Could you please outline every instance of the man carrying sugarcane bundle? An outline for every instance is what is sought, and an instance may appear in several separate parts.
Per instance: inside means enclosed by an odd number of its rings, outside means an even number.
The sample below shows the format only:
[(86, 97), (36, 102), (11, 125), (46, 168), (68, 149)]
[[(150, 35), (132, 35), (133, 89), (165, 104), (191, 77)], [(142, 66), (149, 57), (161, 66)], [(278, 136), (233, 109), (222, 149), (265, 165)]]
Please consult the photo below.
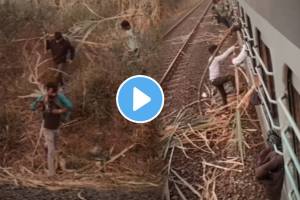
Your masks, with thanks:
[(63, 120), (67, 118), (73, 108), (73, 106), (70, 100), (62, 94), (58, 94), (58, 87), (56, 83), (48, 83), (46, 86), (47, 94), (39, 97), (32, 103), (31, 108), (33, 111), (38, 110), (43, 113), (43, 117), (42, 132), (44, 136), (45, 140), (45, 148), (47, 155), (48, 172), (48, 176), (54, 176), (56, 172), (55, 161), (59, 132), (60, 125)]
[(53, 60), (56, 66), (56, 71), (57, 69), (56, 77), (58, 82), (62, 87), (64, 84), (63, 77), (63, 73), (65, 69), (67, 63), (71, 63), (74, 59), (75, 53), (75, 49), (68, 40), (64, 38), (62, 33), (60, 32), (55, 32), (54, 34), (54, 38), (51, 40), (46, 40), (46, 50), (50, 50), (52, 54)]

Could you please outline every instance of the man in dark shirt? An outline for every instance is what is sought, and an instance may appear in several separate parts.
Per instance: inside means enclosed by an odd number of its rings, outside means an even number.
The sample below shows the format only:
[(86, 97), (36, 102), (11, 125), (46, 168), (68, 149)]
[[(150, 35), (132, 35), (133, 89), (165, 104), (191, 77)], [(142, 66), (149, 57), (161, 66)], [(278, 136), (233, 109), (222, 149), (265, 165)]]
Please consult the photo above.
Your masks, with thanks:
[(63, 80), (62, 73), (64, 69), (67, 62), (71, 63), (73, 61), (75, 54), (75, 50), (74, 48), (68, 40), (64, 38), (61, 32), (55, 32), (54, 37), (52, 40), (47, 40), (46, 43), (46, 49), (51, 51), (53, 58), (53, 60), (56, 65), (58, 71), (60, 71), (57, 74), (58, 81), (62, 86), (63, 84)]
[(47, 152), (48, 174), (50, 176), (54, 176), (56, 171), (55, 166), (55, 156), (57, 148), (57, 143), (59, 132), (59, 128), (63, 117), (67, 114), (72, 110), (73, 106), (70, 100), (62, 94), (58, 94), (58, 86), (54, 83), (48, 83), (46, 87), (47, 89), (47, 94), (39, 97), (32, 103), (31, 108), (33, 111), (38, 110), (42, 111), (43, 115), (43, 124), (42, 128), (45, 139), (45, 144)]

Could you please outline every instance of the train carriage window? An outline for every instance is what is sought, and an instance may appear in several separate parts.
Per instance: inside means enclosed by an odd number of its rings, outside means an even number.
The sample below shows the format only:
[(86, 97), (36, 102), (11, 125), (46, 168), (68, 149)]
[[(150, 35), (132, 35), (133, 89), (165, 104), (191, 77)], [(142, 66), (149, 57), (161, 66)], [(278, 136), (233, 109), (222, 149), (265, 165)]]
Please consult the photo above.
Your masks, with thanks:
[[(289, 108), (292, 115), (298, 127), (300, 128), (300, 105), (299, 103), (300, 99), (300, 95), (296, 88), (295, 87), (293, 75), (292, 70), (287, 66), (286, 66), (288, 69), (287, 80), (288, 90), (288, 94)], [(299, 160), (300, 158), (300, 143), (295, 134), (296, 133), (291, 133), (293, 134), (292, 137), (294, 148), (294, 150)], [(297, 174), (298, 188), (300, 184), (300, 178), (299, 174)]]
[[(261, 38), (261, 32), (257, 29), (256, 28), (257, 33), (257, 37), (259, 52), (261, 58), (268, 71), (272, 72), (273, 71), (271, 54), (270, 50), (266, 45)], [(262, 68), (261, 66), (260, 66), (264, 82), (266, 86), (271, 98), (276, 100), (275, 86), (274, 81), (274, 77), (272, 76), (268, 76)], [(269, 103), (268, 102), (268, 107), (270, 110), (272, 117), (276, 120), (278, 120), (278, 114), (277, 105), (276, 105)]]

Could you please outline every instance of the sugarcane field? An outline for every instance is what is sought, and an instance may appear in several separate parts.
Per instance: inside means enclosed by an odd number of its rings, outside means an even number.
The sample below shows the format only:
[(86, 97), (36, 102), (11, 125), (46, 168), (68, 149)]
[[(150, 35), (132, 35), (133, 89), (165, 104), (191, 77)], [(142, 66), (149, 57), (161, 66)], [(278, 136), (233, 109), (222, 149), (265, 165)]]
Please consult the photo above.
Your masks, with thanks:
[(268, 0), (261, 1), (247, 0), (0, 0), (0, 200), (289, 200), (300, 200), (300, 114), (299, 110), (300, 90), (300, 71), (297, 67), (300, 54), (300, 27), (298, 22), (300, 3), (293, 0), (282, 1)]

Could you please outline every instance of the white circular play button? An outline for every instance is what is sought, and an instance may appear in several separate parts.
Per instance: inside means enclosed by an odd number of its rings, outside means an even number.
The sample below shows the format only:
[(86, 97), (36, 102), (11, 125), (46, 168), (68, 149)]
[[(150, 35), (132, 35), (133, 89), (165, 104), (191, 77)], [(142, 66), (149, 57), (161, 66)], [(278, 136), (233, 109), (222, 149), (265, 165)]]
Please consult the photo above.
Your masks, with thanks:
[(164, 103), (164, 94), (162, 89), (160, 85), (155, 80), (150, 77), (142, 75), (138, 75), (129, 78), (122, 83), (118, 90), (116, 98), (117, 106), (119, 110), (123, 117), (132, 122), (137, 123), (144, 123), (149, 122), (155, 119), (159, 115), (162, 110)]

